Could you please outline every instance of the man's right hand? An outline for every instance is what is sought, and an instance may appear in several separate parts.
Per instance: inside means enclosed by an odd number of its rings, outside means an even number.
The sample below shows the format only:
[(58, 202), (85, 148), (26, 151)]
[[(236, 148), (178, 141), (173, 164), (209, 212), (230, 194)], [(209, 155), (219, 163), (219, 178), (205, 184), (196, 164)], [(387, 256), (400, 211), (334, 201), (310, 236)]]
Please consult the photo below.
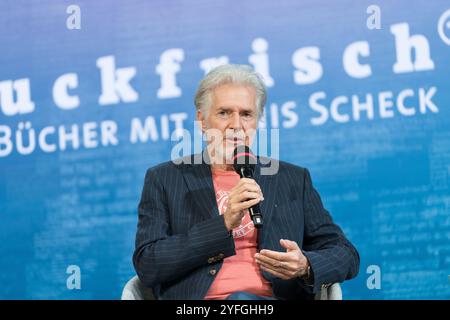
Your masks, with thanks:
[(245, 210), (265, 199), (264, 198), (261, 189), (254, 179), (241, 178), (234, 188), (230, 191), (226, 210), (224, 216), (225, 225), (228, 231), (240, 226), (242, 220), (246, 212)]

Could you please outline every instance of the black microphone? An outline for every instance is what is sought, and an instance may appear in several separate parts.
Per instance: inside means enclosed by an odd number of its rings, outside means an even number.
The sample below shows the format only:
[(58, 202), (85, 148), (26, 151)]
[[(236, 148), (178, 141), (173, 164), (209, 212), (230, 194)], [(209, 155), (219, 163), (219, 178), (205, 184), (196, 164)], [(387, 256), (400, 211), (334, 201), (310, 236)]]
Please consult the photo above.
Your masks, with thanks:
[[(253, 179), (253, 175), (257, 160), (256, 156), (252, 153), (249, 147), (244, 145), (238, 145), (234, 151), (233, 156), (233, 166), (235, 171), (239, 174), (241, 178), (249, 178)], [(259, 203), (257, 203), (248, 209), (251, 218), (256, 228), (262, 227), (263, 221)]]

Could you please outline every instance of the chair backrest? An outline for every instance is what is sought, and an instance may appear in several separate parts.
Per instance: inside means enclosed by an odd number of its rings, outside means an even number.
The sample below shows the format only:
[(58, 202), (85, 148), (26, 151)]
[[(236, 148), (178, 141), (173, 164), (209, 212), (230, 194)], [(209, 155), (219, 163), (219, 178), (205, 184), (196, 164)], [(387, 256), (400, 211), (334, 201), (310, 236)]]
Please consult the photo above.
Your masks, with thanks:
[[(122, 292), (121, 300), (155, 300), (152, 289), (144, 286), (141, 282), (137, 276), (135, 276), (129, 280), (125, 286)], [(316, 294), (315, 299), (318, 300), (342, 300), (342, 291), (339, 283), (335, 283), (327, 288), (323, 288), (320, 293)]]
[(327, 288), (322, 288), (320, 293), (315, 294), (315, 300), (342, 300), (342, 290), (339, 283), (335, 283), (333, 284)]
[(135, 276), (129, 280), (125, 286), (122, 292), (121, 300), (155, 300), (155, 298), (153, 294), (153, 290), (144, 286), (137, 276)]

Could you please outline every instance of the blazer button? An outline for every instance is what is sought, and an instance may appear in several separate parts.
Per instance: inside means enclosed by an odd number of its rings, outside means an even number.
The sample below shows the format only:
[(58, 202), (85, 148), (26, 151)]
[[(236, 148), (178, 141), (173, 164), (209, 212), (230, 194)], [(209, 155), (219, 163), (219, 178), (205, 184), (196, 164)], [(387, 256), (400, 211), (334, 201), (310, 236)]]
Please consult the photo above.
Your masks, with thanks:
[(209, 258), (208, 261), (209, 264), (215, 263), (213, 262), (215, 261), (214, 258)]
[(223, 259), (224, 258), (224, 254), (222, 253), (221, 252), (218, 256), (219, 259)]
[(216, 269), (213, 269), (209, 270), (210, 275), (214, 276), (214, 274), (215, 276), (217, 272)]

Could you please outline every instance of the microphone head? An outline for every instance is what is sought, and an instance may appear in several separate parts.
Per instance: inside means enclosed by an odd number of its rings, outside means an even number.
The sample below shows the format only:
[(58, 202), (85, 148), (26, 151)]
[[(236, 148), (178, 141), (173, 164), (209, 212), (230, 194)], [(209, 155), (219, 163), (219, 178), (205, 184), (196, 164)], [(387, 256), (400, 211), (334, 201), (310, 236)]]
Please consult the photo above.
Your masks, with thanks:
[(241, 170), (242, 168), (246, 168), (246, 170), (250, 170), (252, 174), (253, 173), (257, 160), (256, 156), (254, 155), (249, 147), (245, 145), (240, 145), (235, 148), (235, 149), (233, 153), (233, 165), (234, 169), (237, 173), (241, 175), (242, 171)]

